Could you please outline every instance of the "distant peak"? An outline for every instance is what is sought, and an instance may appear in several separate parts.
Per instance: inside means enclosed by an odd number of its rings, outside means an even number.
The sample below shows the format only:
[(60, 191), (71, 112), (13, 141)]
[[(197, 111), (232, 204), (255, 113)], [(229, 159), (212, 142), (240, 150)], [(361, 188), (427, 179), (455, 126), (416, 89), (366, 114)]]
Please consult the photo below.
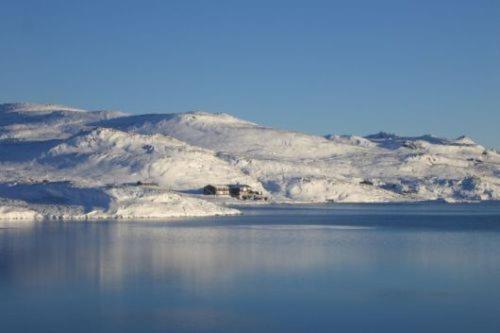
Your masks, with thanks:
[(476, 142), (471, 138), (465, 135), (461, 135), (463, 136), (460, 136), (454, 140), (454, 143), (458, 144), (467, 145), (476, 145)]
[(214, 123), (235, 124), (256, 125), (255, 123), (241, 119), (229, 114), (225, 113), (214, 113), (202, 111), (191, 111), (182, 113), (178, 113), (177, 116), (182, 119), (188, 121), (192, 121), (206, 123)]
[(369, 140), (378, 144), (379, 146), (392, 149), (396, 149), (402, 146), (413, 148), (426, 146), (422, 144), (424, 142), (430, 144), (448, 145), (452, 144), (459, 145), (470, 145), (467, 143), (462, 143), (451, 140), (444, 138), (437, 137), (433, 135), (429, 134), (418, 136), (397, 136), (399, 135), (383, 132), (379, 132), (379, 133), (366, 136), (365, 138)]
[(392, 133), (384, 132), (385, 131), (381, 131), (379, 132), (374, 134), (368, 135), (364, 138), (371, 139), (395, 139), (399, 138), (396, 134)]

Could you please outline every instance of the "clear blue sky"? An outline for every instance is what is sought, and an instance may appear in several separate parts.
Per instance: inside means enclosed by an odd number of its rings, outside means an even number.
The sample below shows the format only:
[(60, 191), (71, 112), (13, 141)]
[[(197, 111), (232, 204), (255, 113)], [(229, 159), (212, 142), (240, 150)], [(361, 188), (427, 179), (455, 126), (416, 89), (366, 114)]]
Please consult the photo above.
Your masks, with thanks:
[(99, 108), (118, 109), (135, 113), (154, 112), (178, 112), (201, 109), (212, 112), (225, 112), (270, 126), (319, 134), (334, 133), (367, 134), (381, 130), (409, 135), (428, 133), (451, 137), (466, 133), (487, 146), (500, 148), (500, 0), (322, 1), (208, 1), (44, 1), (0, 0), (0, 102), (22, 101), (59, 103), (92, 109)]

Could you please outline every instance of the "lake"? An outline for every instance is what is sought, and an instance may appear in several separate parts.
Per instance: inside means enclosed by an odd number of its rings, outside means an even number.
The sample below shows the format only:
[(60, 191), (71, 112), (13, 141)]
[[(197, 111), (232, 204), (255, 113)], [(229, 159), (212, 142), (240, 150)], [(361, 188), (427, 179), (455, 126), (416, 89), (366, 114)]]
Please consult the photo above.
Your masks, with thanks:
[(442, 203), (415, 204), (401, 204), (243, 207), (243, 216), (171, 220), (167, 222), (0, 222), (0, 327), (2, 332), (370, 332), (500, 332), (500, 203), (447, 205)]

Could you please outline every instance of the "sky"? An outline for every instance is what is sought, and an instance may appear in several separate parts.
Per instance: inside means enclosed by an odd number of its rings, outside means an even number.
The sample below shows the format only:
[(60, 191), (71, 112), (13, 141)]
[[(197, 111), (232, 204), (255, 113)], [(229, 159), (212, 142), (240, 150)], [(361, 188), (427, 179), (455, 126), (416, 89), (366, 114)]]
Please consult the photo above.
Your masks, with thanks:
[(340, 1), (272, 1), (223, 1), (146, 1), (56, 1), (0, 0), (0, 102), (58, 103), (89, 109), (110, 109), (136, 113), (182, 112), (196, 110), (227, 113), (265, 125), (323, 135), (331, 133), (365, 135), (381, 131), (407, 135), (431, 134), (448, 137), (466, 134), (486, 146), (500, 148), (500, 0)]

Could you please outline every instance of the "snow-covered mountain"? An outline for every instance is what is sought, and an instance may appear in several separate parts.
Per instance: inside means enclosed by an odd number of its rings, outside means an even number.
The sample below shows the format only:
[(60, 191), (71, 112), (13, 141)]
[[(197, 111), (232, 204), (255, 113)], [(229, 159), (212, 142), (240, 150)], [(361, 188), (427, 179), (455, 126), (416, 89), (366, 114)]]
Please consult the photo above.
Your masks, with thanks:
[[(120, 202), (122, 195), (126, 196), (130, 208), (134, 200), (146, 204), (144, 191), (127, 185), (138, 181), (158, 183), (157, 192), (180, 201), (203, 203), (206, 198), (198, 194), (204, 185), (237, 183), (249, 185), (264, 192), (272, 201), (293, 202), (376, 202), (429, 200), (462, 201), (500, 199), (500, 156), (496, 151), (486, 149), (466, 136), (451, 140), (427, 135), (416, 137), (401, 137), (383, 132), (365, 137), (340, 135), (317, 136), (265, 127), (224, 114), (198, 113), (128, 115), (120, 112), (104, 111), (86, 111), (62, 106), (19, 103), (0, 105), (0, 207), (0, 216), (24, 216), (13, 212), (31, 210), (41, 216), (78, 216), (88, 218), (95, 216), (137, 216), (133, 214), (121, 214), (105, 205), (96, 209), (82, 203), (80, 191), (96, 190), (110, 202)], [(65, 195), (79, 198), (81, 204), (73, 203), (79, 213), (66, 213), (67, 203), (42, 203), (22, 188), (26, 186), (42, 197), (49, 191), (60, 191), (61, 184), (72, 184), (65, 187)], [(214, 204), (186, 205), (182, 213), (172, 208), (178, 214), (168, 213), (170, 205), (164, 202), (158, 205), (160, 213), (151, 216), (189, 215), (185, 208), (194, 206), (193, 214), (200, 215), (200, 208), (207, 207), (207, 212), (220, 214), (235, 212)], [(58, 215), (56, 211), (66, 211)]]
[[(227, 114), (191, 113), (130, 116), (98, 122), (96, 126), (108, 127), (136, 133), (168, 135), (193, 145), (220, 152), (221, 156), (243, 172), (253, 177), (278, 199), (283, 200), (314, 202), (333, 201), (354, 202), (408, 200), (432, 200), (441, 199), (451, 201), (498, 199), (498, 180), (499, 155), (493, 151), (489, 151), (465, 137), (454, 140), (441, 139), (428, 135), (411, 138), (382, 133), (365, 137), (347, 136), (315, 136), (294, 132), (276, 130), (238, 119)], [(460, 185), (470, 179), (474, 179), (474, 189)]]

